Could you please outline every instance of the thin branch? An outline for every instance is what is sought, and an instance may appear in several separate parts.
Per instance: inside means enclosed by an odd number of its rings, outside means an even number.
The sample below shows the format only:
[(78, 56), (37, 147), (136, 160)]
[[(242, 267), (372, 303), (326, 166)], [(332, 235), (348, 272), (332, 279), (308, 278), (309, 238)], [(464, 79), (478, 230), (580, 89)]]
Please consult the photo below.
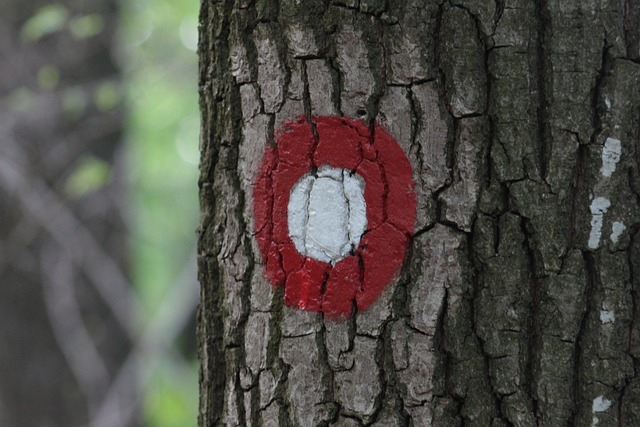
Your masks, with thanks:
[[(143, 367), (140, 387), (145, 388), (159, 364), (167, 354), (172, 353), (172, 346), (178, 336), (188, 323), (195, 312), (199, 299), (196, 263), (196, 252), (193, 251), (178, 278), (164, 298), (159, 308), (140, 336), (135, 342), (134, 347), (127, 358), (121, 366), (101, 406), (89, 426), (94, 427), (108, 427), (116, 425), (127, 425), (135, 414), (141, 402), (138, 400), (122, 402), (121, 396), (126, 389), (128, 379), (137, 372), (138, 367)], [(116, 412), (119, 418), (114, 418)]]
[(85, 326), (79, 304), (74, 292), (75, 272), (72, 261), (65, 256), (65, 252), (59, 251), (55, 244), (45, 246), (41, 253), (41, 263), (43, 283), (43, 297), (54, 336), (63, 355), (80, 388), (85, 395), (88, 403), (89, 415), (97, 407), (107, 389), (110, 379), (106, 365), (94, 343), (90, 332)]
[(0, 157), (0, 186), (19, 200), (26, 212), (40, 224), (68, 254), (75, 264), (85, 272), (112, 312), (116, 320), (132, 339), (137, 335), (131, 319), (130, 306), (139, 307), (136, 294), (132, 291), (132, 287), (115, 261), (104, 250), (94, 236), (54, 192), (46, 184), (43, 180), (29, 175), (15, 163), (4, 157)]

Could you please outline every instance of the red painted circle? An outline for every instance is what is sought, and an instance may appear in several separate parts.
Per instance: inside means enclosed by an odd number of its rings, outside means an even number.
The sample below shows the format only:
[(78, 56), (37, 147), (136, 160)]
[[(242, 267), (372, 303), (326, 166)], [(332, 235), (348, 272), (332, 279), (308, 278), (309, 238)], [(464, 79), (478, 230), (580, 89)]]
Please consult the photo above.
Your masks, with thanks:
[[(368, 126), (360, 121), (343, 117), (312, 117), (318, 136), (317, 144), (310, 123), (302, 116), (293, 122), (286, 122), (276, 135), (276, 147), (269, 147), (264, 156), (254, 190), (255, 235), (262, 254), (267, 276), (273, 286), (285, 286), (285, 304), (311, 311), (321, 311), (330, 316), (351, 316), (354, 302), (359, 311), (367, 309), (378, 297), (386, 285), (390, 284), (402, 265), (407, 246), (414, 229), (416, 205), (411, 166), (403, 151), (387, 131), (376, 125), (372, 136)], [(305, 174), (324, 165), (356, 171), (365, 181), (364, 198), (366, 203), (367, 227), (355, 253), (332, 264), (300, 255), (289, 236), (287, 210), (292, 187)]]

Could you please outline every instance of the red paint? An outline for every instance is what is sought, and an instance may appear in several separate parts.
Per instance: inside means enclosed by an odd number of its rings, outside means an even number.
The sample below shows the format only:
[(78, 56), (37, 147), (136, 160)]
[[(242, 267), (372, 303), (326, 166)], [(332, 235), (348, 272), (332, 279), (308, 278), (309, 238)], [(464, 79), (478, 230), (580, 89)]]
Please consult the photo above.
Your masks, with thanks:
[(390, 134), (382, 129), (376, 129), (374, 146), (375, 144), (378, 154), (378, 160), (382, 166), (388, 187), (388, 191), (386, 204), (388, 221), (403, 231), (408, 233), (412, 233), (415, 222), (415, 215), (416, 205), (414, 187), (412, 174), (406, 172), (412, 170), (409, 162), (401, 148), (393, 139)]
[[(292, 165), (280, 162), (273, 172), (272, 180), (273, 184), (273, 214), (271, 220), (273, 223), (273, 238), (276, 242), (283, 243), (291, 243), (288, 233), (287, 210), (291, 189), (298, 180), (306, 173), (310, 170), (310, 161), (308, 165)], [(275, 220), (283, 218), (285, 220)]]
[(385, 223), (378, 228), (363, 236), (358, 251), (362, 258), (364, 269), (364, 277), (362, 287), (356, 297), (358, 308), (364, 310), (374, 302), (387, 284), (391, 282), (403, 261), (408, 240), (408, 236), (397, 229), (389, 223)]
[(287, 305), (294, 306), (311, 311), (320, 311), (322, 300), (322, 288), (327, 272), (331, 268), (330, 264), (309, 258), (305, 258), (304, 267), (288, 275), (285, 287), (285, 302)]
[(305, 258), (300, 254), (292, 243), (285, 244), (280, 244), (280, 252), (283, 262), (283, 269), (287, 274), (302, 268), (304, 264)]
[[(322, 117), (312, 118), (318, 134), (317, 144), (311, 126), (302, 115), (295, 121), (286, 123), (276, 134), (276, 147), (270, 147), (266, 151), (254, 189), (254, 208), (256, 239), (263, 256), (267, 277), (274, 286), (285, 286), (285, 304), (311, 311), (322, 311), (328, 316), (350, 316), (355, 303), (358, 310), (365, 310), (376, 300), (385, 287), (391, 283), (402, 265), (408, 243), (413, 232), (416, 204), (411, 167), (404, 153), (389, 133), (376, 124), (373, 138), (367, 125), (357, 120), (341, 117)], [(356, 255), (348, 256), (333, 265), (302, 256), (296, 249), (288, 234), (288, 220), (287, 209), (292, 187), (305, 174), (311, 171), (312, 166), (319, 167), (325, 165), (357, 171), (365, 182), (364, 196), (367, 207), (367, 231), (361, 240)]]
[(282, 260), (281, 255), (275, 242), (271, 242), (268, 249), (266, 262), (267, 276), (272, 283), (273, 284), (279, 286), (283, 285), (285, 283), (286, 275), (284, 270), (282, 267)]
[(358, 256), (349, 256), (334, 265), (329, 274), (323, 299), (322, 310), (326, 315), (333, 316), (341, 316), (349, 317), (352, 311), (357, 292), (360, 290), (362, 283), (361, 277), (362, 273)]
[(360, 137), (355, 129), (345, 126), (343, 119), (338, 117), (326, 117), (325, 120), (318, 121), (316, 126), (319, 137), (319, 141), (314, 156), (314, 162), (317, 167), (324, 165), (329, 165), (338, 168), (344, 168), (350, 170), (356, 169), (361, 160)]
[(295, 122), (289, 122), (285, 123), (282, 129), (276, 133), (278, 159), (280, 163), (287, 163), (291, 165), (302, 166), (310, 166), (311, 164), (315, 142), (311, 127), (304, 116), (300, 116)]

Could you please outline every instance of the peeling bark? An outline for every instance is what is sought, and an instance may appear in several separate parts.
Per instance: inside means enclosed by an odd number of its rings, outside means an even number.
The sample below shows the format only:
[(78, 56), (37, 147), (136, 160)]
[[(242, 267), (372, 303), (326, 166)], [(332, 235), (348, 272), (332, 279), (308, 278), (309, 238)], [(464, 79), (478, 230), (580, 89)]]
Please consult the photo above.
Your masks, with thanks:
[[(496, 1), (459, 0), (441, 4), (435, 1), (239, 1), (202, 2), (200, 51), (202, 130), (200, 256), (201, 303), (200, 310), (201, 404), (200, 425), (478, 425), (635, 425), (640, 418), (640, 327), (640, 64), (638, 60), (638, 1)], [(252, 210), (257, 169), (267, 147), (276, 143), (275, 128), (301, 115), (343, 115), (386, 127), (403, 149), (413, 169), (417, 202), (416, 229), (401, 273), (368, 310), (336, 319), (283, 306), (283, 288), (272, 288), (264, 276)]]

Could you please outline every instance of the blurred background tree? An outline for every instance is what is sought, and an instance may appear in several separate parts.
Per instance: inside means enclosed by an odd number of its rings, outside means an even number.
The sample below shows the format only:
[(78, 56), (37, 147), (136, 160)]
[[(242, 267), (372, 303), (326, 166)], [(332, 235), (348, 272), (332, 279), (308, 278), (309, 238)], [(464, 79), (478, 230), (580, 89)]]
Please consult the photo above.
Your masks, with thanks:
[(145, 382), (145, 417), (149, 426), (176, 427), (196, 425), (198, 396), (195, 333), (195, 310), (198, 300), (198, 287), (196, 275), (195, 232), (198, 215), (197, 180), (199, 121), (197, 94), (197, 41), (198, 3), (167, 0), (137, 0), (121, 3), (123, 60), (124, 74), (127, 85), (129, 116), (127, 131), (130, 153), (131, 199), (135, 222), (132, 236), (134, 283), (140, 294), (139, 316), (151, 329), (151, 335), (163, 340), (164, 354), (155, 354), (156, 367), (145, 363), (143, 371)]
[(198, 300), (195, 273), (194, 234), (198, 208), (196, 196), (198, 122), (196, 82), (197, 4), (192, 2), (91, 0), (31, 1), (3, 0), (0, 9), (0, 426), (186, 426), (196, 424), (197, 374), (194, 352), (194, 311)]

